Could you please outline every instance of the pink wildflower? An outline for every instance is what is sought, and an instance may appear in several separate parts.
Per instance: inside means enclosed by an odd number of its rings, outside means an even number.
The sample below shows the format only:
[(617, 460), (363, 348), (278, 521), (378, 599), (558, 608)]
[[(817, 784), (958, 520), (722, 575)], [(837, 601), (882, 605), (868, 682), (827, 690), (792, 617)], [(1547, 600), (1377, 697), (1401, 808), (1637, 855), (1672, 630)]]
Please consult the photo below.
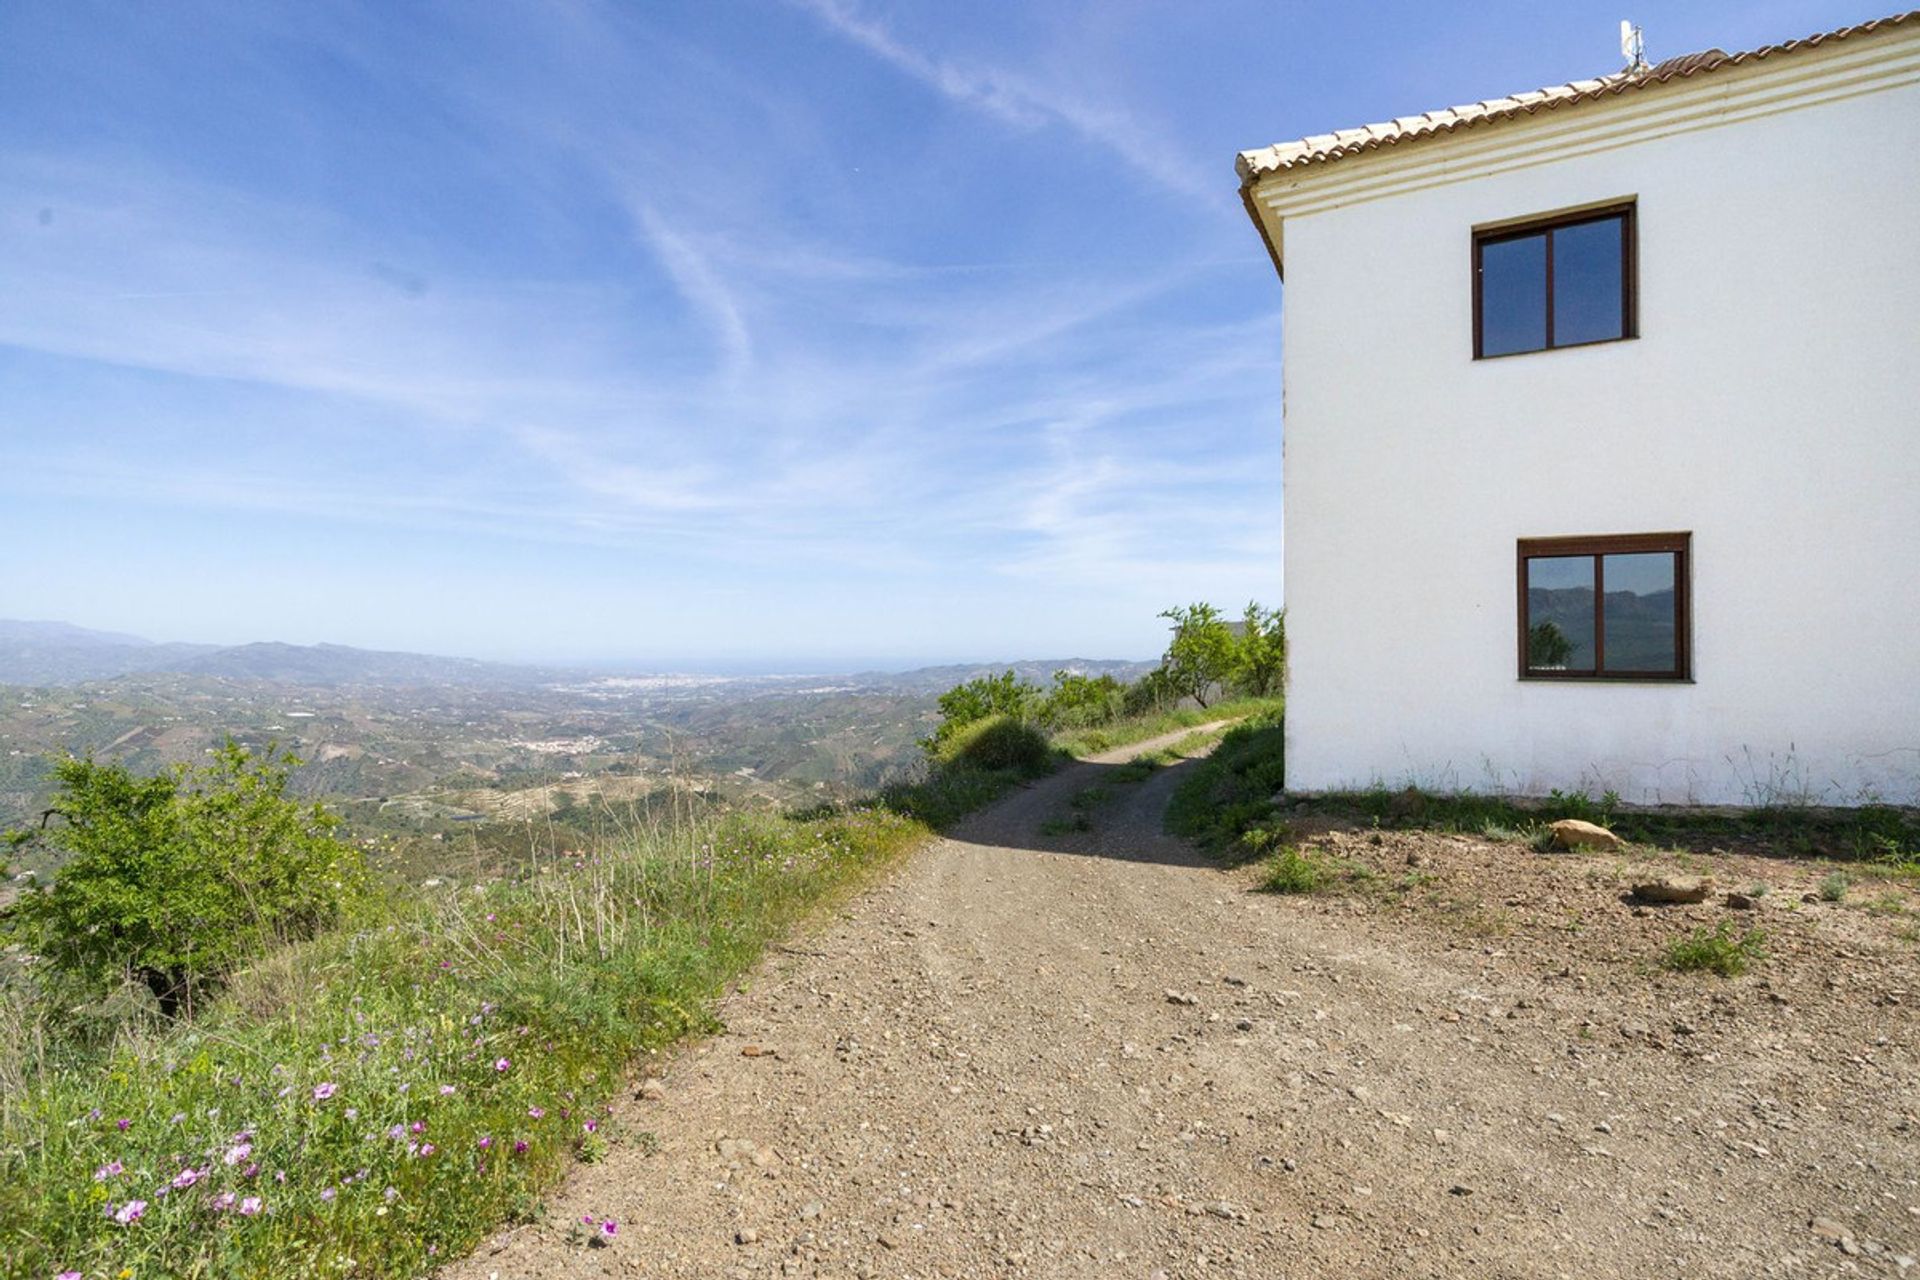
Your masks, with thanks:
[(494, 1062), (494, 1067), (497, 1072), (503, 1073), (509, 1070), (511, 1066), (511, 1060), (505, 1057), (501, 1057)]
[(93, 1176), (96, 1181), (102, 1181), (119, 1175), (125, 1170), (122, 1161), (114, 1160), (100, 1167)]
[(148, 1206), (146, 1201), (136, 1199), (128, 1202), (113, 1214), (114, 1220), (122, 1225), (129, 1225), (140, 1220), (144, 1215)]
[(255, 1196), (249, 1196), (242, 1200), (239, 1207), (239, 1212), (244, 1216), (255, 1216), (263, 1210), (263, 1203), (261, 1197)]
[(332, 1082), (324, 1082), (314, 1087), (313, 1095), (314, 1101), (324, 1101), (334, 1096), (337, 1088), (336, 1084)]

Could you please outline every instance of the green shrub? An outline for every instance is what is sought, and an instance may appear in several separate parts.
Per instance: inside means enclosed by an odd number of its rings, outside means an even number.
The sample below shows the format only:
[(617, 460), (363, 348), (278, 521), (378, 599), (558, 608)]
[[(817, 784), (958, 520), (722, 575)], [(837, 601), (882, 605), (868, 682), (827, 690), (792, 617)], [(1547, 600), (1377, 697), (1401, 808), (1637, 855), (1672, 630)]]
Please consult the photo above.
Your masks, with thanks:
[(1054, 686), (1038, 699), (1034, 711), (1035, 719), (1050, 729), (1082, 727), (1106, 724), (1119, 717), (1123, 710), (1125, 686), (1111, 675), (1087, 676), (1062, 670), (1054, 673)]
[(1323, 861), (1292, 846), (1285, 846), (1269, 857), (1263, 865), (1260, 888), (1267, 892), (1286, 894), (1308, 894), (1319, 892), (1331, 882), (1334, 873)]
[(309, 938), (336, 923), (366, 883), (359, 850), (333, 837), (338, 819), (318, 805), (303, 805), (285, 795), (289, 772), (299, 761), (269, 748), (257, 758), (229, 740), (209, 765), (141, 779), (121, 765), (72, 758), (57, 764), (53, 819), (41, 837), (66, 856), (53, 887), (21, 898), (17, 912), (25, 939), (59, 974), (101, 993), (131, 981), (146, 986), (166, 1015), (188, 1014), (238, 968), (277, 944)]
[(1041, 696), (1039, 687), (1018, 677), (1010, 668), (999, 675), (982, 677), (955, 686), (936, 700), (943, 719), (932, 737), (921, 743), (930, 756), (941, 757), (947, 745), (955, 736), (979, 722), (996, 717), (1023, 719), (1033, 712)]
[(1818, 888), (1818, 896), (1822, 901), (1839, 903), (1845, 900), (1852, 886), (1852, 879), (1846, 872), (1836, 871), (1823, 878)]
[(1043, 773), (1053, 762), (1053, 748), (1045, 735), (1032, 725), (1006, 714), (994, 714), (967, 724), (950, 735), (937, 747), (936, 760), (941, 764), (967, 766), (990, 770), (1012, 770), (1031, 775)]
[(1750, 963), (1757, 963), (1765, 958), (1765, 933), (1754, 928), (1735, 938), (1729, 922), (1724, 922), (1711, 932), (1703, 928), (1671, 944), (1665, 958), (1666, 967), (1677, 972), (1710, 972), (1723, 977), (1735, 977), (1745, 972)]

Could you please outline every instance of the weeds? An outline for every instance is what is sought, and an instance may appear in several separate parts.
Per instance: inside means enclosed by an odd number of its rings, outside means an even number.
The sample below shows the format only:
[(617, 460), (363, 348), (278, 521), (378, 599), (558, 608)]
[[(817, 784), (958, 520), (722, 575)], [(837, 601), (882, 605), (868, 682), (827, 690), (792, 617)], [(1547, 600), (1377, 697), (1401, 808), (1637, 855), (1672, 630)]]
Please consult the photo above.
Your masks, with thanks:
[(1701, 929), (1671, 944), (1664, 959), (1665, 967), (1676, 972), (1710, 972), (1722, 977), (1736, 977), (1745, 972), (1750, 965), (1765, 959), (1765, 935), (1761, 929), (1750, 929), (1735, 938), (1730, 922), (1723, 922), (1714, 930)]
[(1319, 892), (1328, 886), (1334, 878), (1334, 872), (1321, 858), (1287, 845), (1270, 856), (1263, 862), (1260, 887), (1263, 891), (1280, 894), (1310, 894)]
[[(957, 763), (889, 787), (878, 804), (817, 808), (804, 817), (718, 815), (638, 830), (591, 851), (540, 850), (519, 878), (430, 894), (404, 893), (343, 927), (277, 952), (233, 975), (227, 993), (190, 1023), (119, 1015), (108, 1034), (75, 1040), (69, 1013), (32, 985), (34, 968), (0, 981), (0, 1278), (59, 1275), (419, 1275), (469, 1250), (498, 1223), (534, 1215), (542, 1193), (572, 1162), (603, 1159), (615, 1137), (602, 1126), (636, 1056), (715, 1026), (710, 1003), (771, 941), (942, 826), (1047, 767), (1045, 758), (1004, 769)], [(657, 1150), (658, 1137), (642, 1131), (630, 1140), (642, 1152)]]
[(1277, 698), (1249, 698), (1219, 702), (1208, 708), (1184, 707), (1150, 715), (1125, 719), (1094, 727), (1067, 730), (1054, 736), (1054, 745), (1076, 757), (1088, 756), (1199, 724), (1261, 716), (1278, 716), (1280, 704)]
[(1820, 900), (1832, 903), (1844, 902), (1853, 884), (1852, 877), (1841, 871), (1835, 871), (1823, 878), (1816, 891)]
[(1282, 786), (1284, 769), (1284, 733), (1278, 714), (1254, 717), (1229, 730), (1212, 753), (1192, 768), (1192, 773), (1173, 794), (1165, 815), (1169, 832), (1194, 838), (1218, 854), (1228, 854), (1246, 833), (1269, 823), (1276, 810), (1274, 798)]

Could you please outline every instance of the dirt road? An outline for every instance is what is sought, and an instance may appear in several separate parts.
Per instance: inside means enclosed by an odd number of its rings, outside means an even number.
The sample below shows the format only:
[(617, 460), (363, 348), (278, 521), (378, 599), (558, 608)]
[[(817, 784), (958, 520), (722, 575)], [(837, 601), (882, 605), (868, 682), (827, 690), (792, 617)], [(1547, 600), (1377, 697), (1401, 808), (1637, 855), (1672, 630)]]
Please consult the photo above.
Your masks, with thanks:
[[(547, 1221), (508, 1232), (447, 1273), (456, 1280), (612, 1275), (698, 1277), (1694, 1276), (1908, 1274), (1920, 1247), (1912, 1006), (1885, 1008), (1886, 1035), (1828, 1043), (1816, 1015), (1793, 1022), (1760, 988), (1724, 984), (1699, 1000), (1733, 1002), (1685, 1056), (1591, 1031), (1594, 997), (1580, 982), (1545, 980), (1546, 956), (1523, 959), (1249, 891), (1246, 876), (1216, 869), (1161, 832), (1161, 811), (1184, 766), (1120, 787), (1090, 834), (1041, 838), (1040, 824), (1139, 745), (1064, 772), (982, 814), (770, 961), (722, 1009), (726, 1032), (659, 1064), (665, 1097), (628, 1103), (619, 1119), (628, 1139), (554, 1196)], [(615, 1244), (593, 1249), (567, 1237), (583, 1215), (619, 1219)], [(1661, 1016), (1658, 997), (1629, 1017)]]

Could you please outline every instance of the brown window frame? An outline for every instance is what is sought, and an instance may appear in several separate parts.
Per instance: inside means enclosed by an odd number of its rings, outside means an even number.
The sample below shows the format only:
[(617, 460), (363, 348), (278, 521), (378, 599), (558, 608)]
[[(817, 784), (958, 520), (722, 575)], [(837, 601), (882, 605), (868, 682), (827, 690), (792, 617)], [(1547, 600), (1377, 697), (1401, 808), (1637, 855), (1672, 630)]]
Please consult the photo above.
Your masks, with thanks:
[[(1636, 339), (1638, 335), (1637, 240), (1637, 202), (1632, 200), (1473, 231), (1472, 258), (1473, 358), (1477, 360), (1507, 358)], [(1620, 216), (1622, 233), (1622, 333), (1618, 336), (1563, 344), (1554, 342), (1554, 288), (1553, 231)], [(1482, 258), (1484, 246), (1545, 234), (1545, 346), (1489, 355), (1484, 353), (1483, 326), (1484, 319)]]
[[(1689, 531), (1625, 535), (1595, 535), (1519, 539), (1517, 543), (1518, 629), (1518, 677), (1525, 681), (1614, 681), (1684, 683), (1692, 682), (1691, 605), (1691, 535)], [(1652, 552), (1675, 553), (1675, 669), (1671, 672), (1610, 672), (1605, 669), (1605, 631), (1604, 556)], [(1595, 587), (1594, 669), (1578, 671), (1540, 670), (1529, 667), (1528, 561), (1533, 558), (1592, 556), (1594, 563)]]

